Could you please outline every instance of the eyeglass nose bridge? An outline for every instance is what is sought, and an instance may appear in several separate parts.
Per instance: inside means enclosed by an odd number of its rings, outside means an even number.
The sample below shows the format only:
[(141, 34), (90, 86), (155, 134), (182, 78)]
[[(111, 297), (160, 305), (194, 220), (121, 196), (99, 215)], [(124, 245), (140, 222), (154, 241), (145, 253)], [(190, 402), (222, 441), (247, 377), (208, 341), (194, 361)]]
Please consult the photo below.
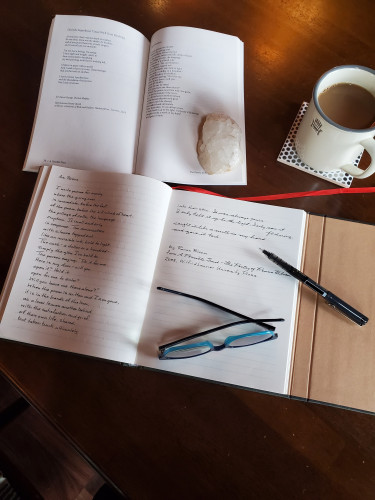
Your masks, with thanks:
[(220, 351), (226, 348), (227, 347), (225, 343), (221, 344), (222, 345), (214, 346), (211, 342), (212, 348), (211, 350), (218, 351)]

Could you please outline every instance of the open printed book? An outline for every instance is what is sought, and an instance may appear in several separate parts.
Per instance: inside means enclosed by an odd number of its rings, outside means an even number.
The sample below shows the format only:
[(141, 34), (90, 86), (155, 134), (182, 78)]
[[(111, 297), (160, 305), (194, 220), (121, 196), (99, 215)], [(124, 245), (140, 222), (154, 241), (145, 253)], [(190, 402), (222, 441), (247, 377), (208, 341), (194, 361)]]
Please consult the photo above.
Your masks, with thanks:
[[(141, 33), (126, 25), (112, 20), (85, 16), (56, 16), (51, 25), (34, 125), (24, 166), (24, 170), (35, 171), (42, 165), (57, 165), (73, 168), (141, 174), (167, 182), (191, 184), (246, 184), (246, 147), (244, 109), (243, 44), (237, 37), (195, 28), (183, 27), (169, 27), (157, 31), (149, 42)], [(229, 116), (239, 127), (241, 164), (231, 171), (209, 175), (200, 165), (197, 154), (197, 144), (204, 119), (210, 113), (219, 113)]]
[[(270, 262), (258, 248), (271, 249), (297, 267), (300, 263), (304, 239), (305, 211), (245, 202), (202, 194), (174, 190), (160, 181), (142, 176), (45, 166), (41, 170), (0, 301), (0, 337), (126, 363), (140, 365), (273, 392), (287, 394), (292, 350), (298, 283)], [(278, 337), (275, 341), (240, 349), (228, 349), (185, 360), (158, 360), (158, 346), (200, 331), (234, 321), (230, 314), (193, 300), (157, 290), (158, 286), (193, 294), (254, 318), (285, 318), (285, 322), (276, 324)], [(259, 331), (260, 326), (250, 325), (251, 331)], [(212, 333), (209, 340), (218, 341)]]

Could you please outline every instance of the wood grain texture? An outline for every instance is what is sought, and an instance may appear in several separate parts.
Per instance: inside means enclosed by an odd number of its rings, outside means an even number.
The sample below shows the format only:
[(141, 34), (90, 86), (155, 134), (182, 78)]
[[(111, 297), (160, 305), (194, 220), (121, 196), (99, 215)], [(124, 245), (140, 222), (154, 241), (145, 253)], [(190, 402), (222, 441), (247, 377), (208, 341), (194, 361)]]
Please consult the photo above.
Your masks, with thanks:
[[(56, 425), (115, 485), (134, 499), (172, 498), (297, 499), (373, 499), (375, 489), (375, 416), (263, 394), (192, 379), (1, 341), (0, 346), (0, 369), (25, 394), (26, 398)], [(178, 0), (113, 0), (108, 2), (77, 0), (4, 0), (0, 5), (2, 75), (0, 80), (1, 126), (0, 160), (1, 254), (1, 281), (5, 279), (35, 180), (35, 175), (21, 172), (33, 121), (49, 26), (54, 14), (82, 14), (111, 18), (133, 26), (148, 37), (159, 28), (170, 25), (194, 26), (237, 35), (245, 42), (245, 88), (248, 186), (211, 188), (232, 197), (335, 188), (333, 184), (278, 163), (276, 159), (302, 101), (309, 100), (314, 83), (322, 73), (333, 66), (353, 63), (374, 67), (374, 25), (375, 5), (372, 0), (235, 0)], [(375, 195), (338, 195), (279, 201), (274, 204), (305, 209), (311, 212), (375, 223)], [(352, 186), (374, 186), (373, 176), (361, 181), (354, 181)]]
[[(22, 398), (3, 376), (0, 376), (0, 470), (3, 476), (7, 478), (12, 488), (19, 494), (21, 499), (36, 500), (86, 500), (91, 499), (105, 482), (101, 477), (77, 452), (60, 434), (56, 429)], [(1, 499), (8, 498), (1, 489), (0, 494)], [(13, 418), (2, 418), (11, 414)]]

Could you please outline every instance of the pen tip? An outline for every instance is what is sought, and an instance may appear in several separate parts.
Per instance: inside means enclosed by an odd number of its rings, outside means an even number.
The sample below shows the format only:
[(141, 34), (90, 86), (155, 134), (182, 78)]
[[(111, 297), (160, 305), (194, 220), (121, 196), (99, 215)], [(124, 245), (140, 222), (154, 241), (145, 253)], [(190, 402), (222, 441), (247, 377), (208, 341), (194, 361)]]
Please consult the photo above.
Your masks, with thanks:
[(270, 258), (272, 255), (272, 253), (264, 249), (261, 249), (261, 250), (266, 257)]

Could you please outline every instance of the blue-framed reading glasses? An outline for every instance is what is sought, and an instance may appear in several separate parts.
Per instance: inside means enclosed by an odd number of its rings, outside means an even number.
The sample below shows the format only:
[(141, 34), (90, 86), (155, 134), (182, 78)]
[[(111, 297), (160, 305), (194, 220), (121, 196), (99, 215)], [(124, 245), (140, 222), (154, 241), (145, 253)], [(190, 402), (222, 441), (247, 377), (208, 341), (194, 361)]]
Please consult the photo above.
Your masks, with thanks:
[[(277, 339), (278, 335), (275, 331), (275, 327), (267, 323), (284, 321), (284, 318), (268, 319), (254, 319), (245, 315), (235, 312), (225, 307), (199, 297), (181, 292), (161, 287), (156, 289), (197, 300), (241, 318), (240, 320), (197, 333), (169, 343), (159, 346), (159, 359), (165, 360), (191, 358), (205, 354), (212, 351), (219, 351), (228, 348), (236, 348), (245, 347)], [(191, 342), (191, 341), (202, 336), (225, 329), (232, 333), (226, 338), (223, 344), (219, 345), (214, 345), (211, 341)], [(239, 325), (256, 324), (265, 329), (254, 333), (235, 334), (236, 328), (238, 331)]]

